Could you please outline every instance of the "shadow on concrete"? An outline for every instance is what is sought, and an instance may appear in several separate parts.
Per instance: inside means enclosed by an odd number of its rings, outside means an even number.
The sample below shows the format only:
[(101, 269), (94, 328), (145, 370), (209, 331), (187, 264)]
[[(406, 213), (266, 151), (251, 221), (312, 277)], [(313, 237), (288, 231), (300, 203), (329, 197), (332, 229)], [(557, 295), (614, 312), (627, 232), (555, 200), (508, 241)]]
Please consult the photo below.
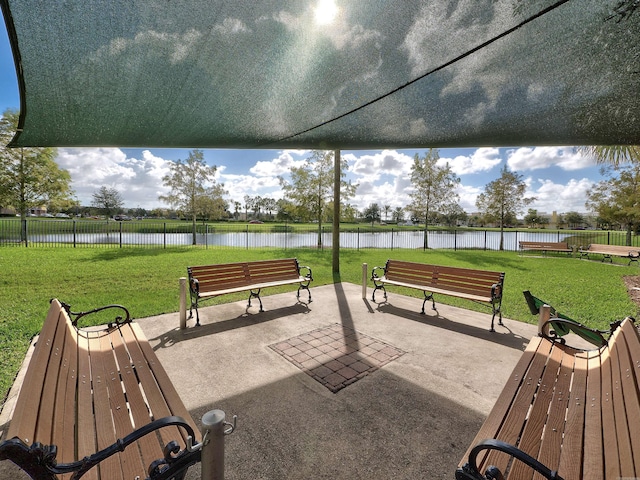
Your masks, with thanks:
[(461, 323), (455, 320), (440, 315), (436, 310), (435, 315), (431, 314), (432, 309), (427, 309), (425, 314), (393, 305), (387, 301), (377, 303), (377, 311), (400, 317), (444, 330), (456, 332), (461, 334), (475, 337), (482, 340), (496, 343), (520, 350), (522, 350), (523, 343), (528, 342), (531, 338), (526, 338), (512, 332), (507, 325), (499, 325), (497, 318), (495, 321), (496, 332), (489, 332), (491, 317), (487, 315), (477, 314), (482, 320), (486, 317), (486, 325), (476, 327)]

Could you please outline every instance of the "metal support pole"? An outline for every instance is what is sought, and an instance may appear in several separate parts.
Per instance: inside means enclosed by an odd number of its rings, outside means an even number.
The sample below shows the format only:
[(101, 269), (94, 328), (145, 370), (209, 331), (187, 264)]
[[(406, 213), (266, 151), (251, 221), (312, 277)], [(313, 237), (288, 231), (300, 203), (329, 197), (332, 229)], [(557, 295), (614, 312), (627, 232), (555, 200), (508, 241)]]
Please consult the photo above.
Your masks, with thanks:
[(233, 425), (225, 421), (225, 412), (221, 410), (211, 410), (202, 417), (202, 433), (204, 441), (201, 454), (201, 478), (204, 480), (224, 480), (224, 453), (225, 435), (231, 434), (235, 430), (236, 424), (236, 416), (233, 417)]
[(363, 262), (362, 267), (362, 298), (365, 299), (367, 298), (367, 292), (368, 270), (368, 264)]
[(187, 281), (186, 277), (182, 277), (179, 279), (180, 291), (180, 308), (179, 312), (180, 324), (180, 329), (186, 329), (186, 314), (187, 292)]

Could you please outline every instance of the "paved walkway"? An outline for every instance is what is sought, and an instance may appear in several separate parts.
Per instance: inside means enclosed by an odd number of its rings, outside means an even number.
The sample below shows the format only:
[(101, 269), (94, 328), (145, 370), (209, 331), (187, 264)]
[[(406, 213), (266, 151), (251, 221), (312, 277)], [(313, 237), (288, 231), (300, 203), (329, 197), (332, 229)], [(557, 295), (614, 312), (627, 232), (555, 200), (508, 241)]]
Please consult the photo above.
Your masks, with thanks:
[[(489, 333), (490, 315), (437, 304), (438, 311), (420, 315), (421, 300), (397, 294), (390, 288), (388, 303), (378, 304), (362, 297), (362, 286), (345, 283), (312, 288), (313, 303), (296, 303), (295, 291), (263, 298), (265, 312), (261, 313), (243, 301), (200, 309), (201, 325), (180, 331), (178, 313), (138, 320), (186, 404), (197, 420), (209, 409), (223, 409), (229, 416), (238, 415), (237, 431), (226, 438), (226, 479), (383, 479), (452, 478), (457, 465), (495, 401), (529, 339), (536, 334), (536, 326), (508, 320), (493, 333)], [(187, 478), (199, 478), (198, 467), (191, 469)]]

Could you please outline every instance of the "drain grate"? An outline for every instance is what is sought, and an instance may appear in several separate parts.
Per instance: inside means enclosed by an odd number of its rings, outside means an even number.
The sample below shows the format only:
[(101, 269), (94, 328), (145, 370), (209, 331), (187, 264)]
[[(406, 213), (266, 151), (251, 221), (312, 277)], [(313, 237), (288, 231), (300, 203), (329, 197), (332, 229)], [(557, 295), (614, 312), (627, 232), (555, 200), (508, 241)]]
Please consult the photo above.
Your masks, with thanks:
[(339, 324), (336, 324), (305, 333), (270, 346), (270, 348), (295, 365), (316, 380), (335, 393), (403, 355), (403, 351), (386, 343)]

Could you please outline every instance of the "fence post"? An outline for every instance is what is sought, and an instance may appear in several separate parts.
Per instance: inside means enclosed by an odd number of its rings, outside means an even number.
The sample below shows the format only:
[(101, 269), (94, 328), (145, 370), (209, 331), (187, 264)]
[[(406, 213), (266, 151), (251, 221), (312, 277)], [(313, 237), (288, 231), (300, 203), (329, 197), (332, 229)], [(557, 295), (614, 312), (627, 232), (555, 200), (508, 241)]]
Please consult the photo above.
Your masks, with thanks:
[(515, 233), (515, 240), (514, 247), (515, 251), (518, 251), (518, 230), (516, 230)]
[(180, 291), (180, 306), (179, 310), (180, 328), (182, 330), (186, 328), (186, 314), (187, 292), (187, 281), (186, 277), (180, 277), (179, 281)]
[(123, 223), (124, 222), (120, 221), (119, 226), (119, 247), (122, 248), (122, 243), (123, 227)]
[(610, 233), (612, 232), (608, 231), (607, 234), (607, 244), (610, 245)]
[(484, 233), (484, 249), (482, 250), (486, 251), (487, 249), (487, 230), (485, 230)]
[(208, 249), (208, 239), (209, 229), (209, 225), (207, 222), (205, 230), (205, 249)]
[(232, 433), (235, 428), (236, 416), (233, 417), (233, 425), (225, 421), (225, 412), (221, 410), (211, 410), (203, 415), (202, 420), (202, 436), (204, 440), (201, 455), (201, 478), (204, 480), (224, 480), (224, 460), (225, 436)]
[(245, 235), (246, 243), (246, 248), (248, 251), (249, 247), (249, 227), (250, 226), (246, 225)]
[(360, 227), (358, 227), (357, 230), (357, 251), (359, 251), (360, 247)]
[(454, 251), (457, 251), (457, 229), (454, 229)]
[(166, 248), (166, 234), (167, 236), (166, 222), (163, 222), (163, 248), (167, 249)]
[(28, 234), (27, 219), (24, 219), (22, 222), (22, 227), (24, 238), (25, 243), (25, 247), (28, 247), (29, 245), (28, 238)]
[(391, 232), (391, 250), (393, 250), (394, 244), (393, 246), (394, 242), (394, 230), (392, 227)]
[(73, 221), (73, 247), (76, 248), (77, 227), (77, 223), (75, 219)]

